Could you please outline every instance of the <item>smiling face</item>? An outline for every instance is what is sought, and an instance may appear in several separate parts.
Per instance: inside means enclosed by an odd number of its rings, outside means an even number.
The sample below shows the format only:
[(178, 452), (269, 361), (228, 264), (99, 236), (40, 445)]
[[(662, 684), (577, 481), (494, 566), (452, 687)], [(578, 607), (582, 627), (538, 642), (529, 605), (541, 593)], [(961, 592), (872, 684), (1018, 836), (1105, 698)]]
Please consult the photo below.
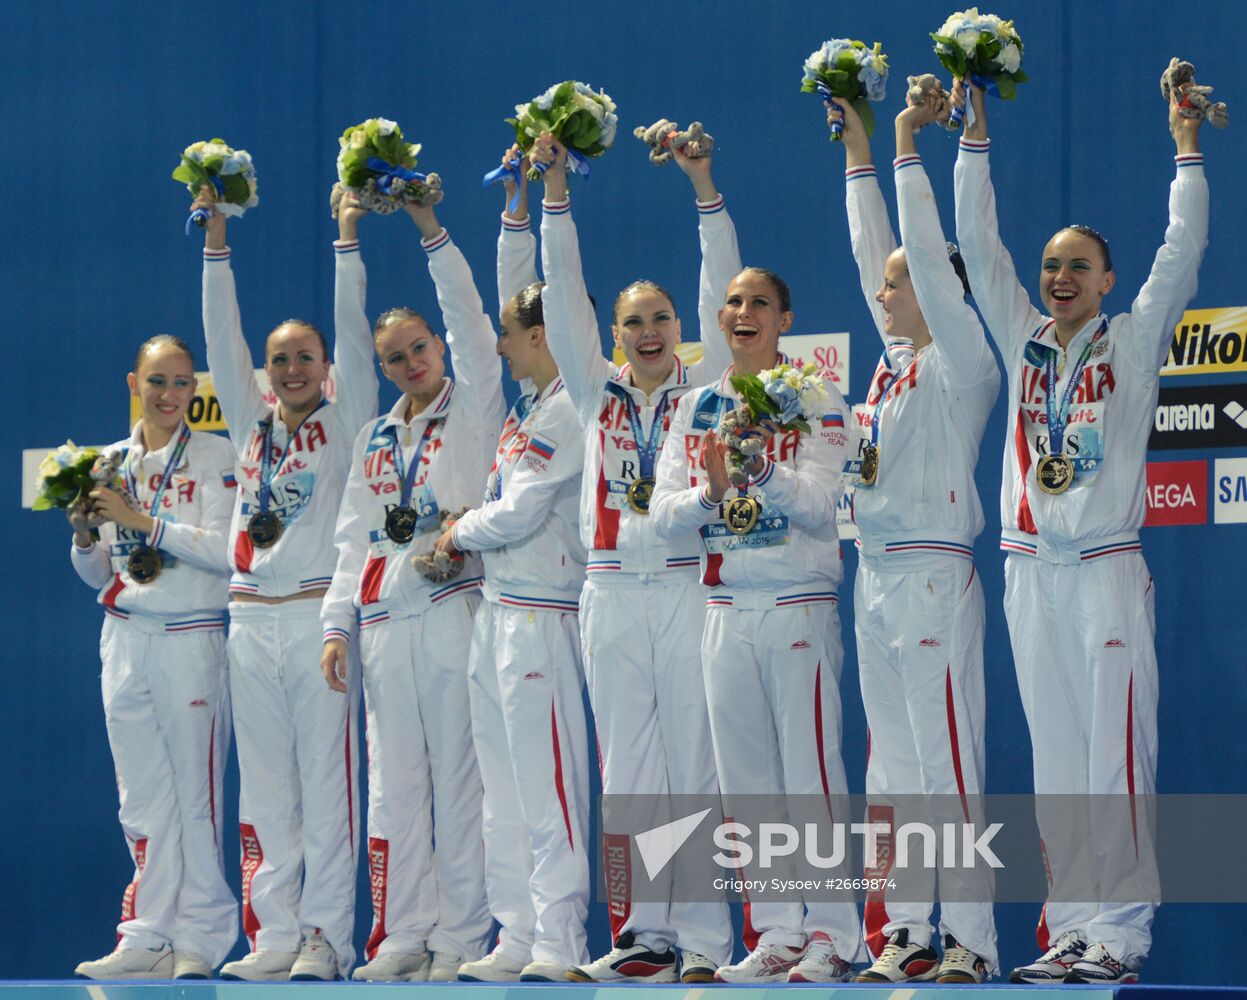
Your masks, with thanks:
[(131, 393), (139, 399), (142, 417), (145, 426), (159, 429), (169, 434), (177, 429), (185, 415), (197, 387), (192, 360), (185, 352), (173, 345), (157, 343), (143, 352), (137, 370), (126, 377)]
[(883, 282), (875, 297), (884, 310), (884, 332), (892, 336), (903, 337), (913, 340), (916, 346), (921, 347), (930, 339), (925, 320), (918, 302), (908, 270), (903, 249), (898, 248), (889, 255), (885, 265)]
[(633, 370), (634, 380), (658, 385), (665, 381), (674, 366), (676, 345), (680, 342), (681, 327), (669, 298), (656, 288), (644, 285), (638, 285), (623, 295), (616, 304), (615, 319), (612, 332), (616, 346), (621, 349)]
[(1102, 298), (1111, 290), (1115, 282), (1115, 273), (1106, 268), (1103, 251), (1091, 237), (1067, 229), (1057, 233), (1045, 247), (1041, 268), (1040, 288), (1043, 305), (1061, 329), (1076, 331), (1100, 312)]
[(426, 402), (441, 390), (445, 373), (444, 355), (445, 343), (431, 331), (425, 321), (413, 318), (383, 326), (375, 335), (375, 349), (381, 362), (383, 374), (400, 390), (415, 401)]
[(294, 323), (284, 323), (269, 335), (266, 345), (265, 370), (277, 397), (286, 413), (302, 413), (310, 411), (321, 399), (323, 382), (328, 378), (329, 365), (320, 336), (312, 328)]
[(718, 314), (720, 327), (726, 336), (735, 367), (740, 372), (755, 373), (776, 364), (779, 336), (790, 329), (793, 317), (792, 311), (782, 309), (779, 291), (767, 276), (752, 270), (743, 270), (729, 283), (725, 304)]

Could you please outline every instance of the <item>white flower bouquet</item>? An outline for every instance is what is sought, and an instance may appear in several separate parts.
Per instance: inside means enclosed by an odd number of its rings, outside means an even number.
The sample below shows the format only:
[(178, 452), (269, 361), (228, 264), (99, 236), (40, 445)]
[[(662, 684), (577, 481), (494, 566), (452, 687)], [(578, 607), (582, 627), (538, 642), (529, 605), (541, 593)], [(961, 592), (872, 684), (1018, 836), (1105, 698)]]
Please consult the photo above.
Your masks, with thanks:
[[(1006, 21), (993, 14), (980, 14), (976, 7), (949, 15), (939, 31), (930, 35), (935, 43), (935, 51), (942, 66), (955, 76), (967, 80), (988, 93), (1003, 99), (1013, 99), (1016, 95), (1016, 85), (1029, 79), (1021, 68), (1023, 45), (1012, 21)], [(965, 113), (963, 108), (954, 108), (950, 122), (954, 127), (961, 124)]]
[(782, 361), (775, 368), (761, 371), (758, 375), (732, 375), (730, 381), (745, 406), (726, 412), (718, 425), (718, 434), (730, 446), (726, 459), (730, 481), (737, 487), (747, 484), (749, 477), (743, 466), (763, 449), (765, 440), (756, 427), (763, 420), (781, 432), (795, 430), (807, 434), (811, 432), (810, 420), (821, 419), (831, 406), (830, 396), (814, 364), (808, 363), (802, 368), (795, 368)]
[[(516, 105), (516, 117), (505, 120), (514, 127), (518, 145), (526, 154), (541, 133), (550, 132), (568, 151), (568, 169), (586, 176), (589, 172), (589, 159), (598, 157), (613, 144), (618, 126), (615, 103), (604, 91), (595, 91), (585, 83), (569, 80), (551, 87), (528, 103)], [(545, 170), (545, 165), (534, 165), (528, 174), (530, 180), (537, 180)]]
[(337, 160), (338, 181), (331, 192), (331, 212), (336, 219), (342, 196), (347, 192), (355, 194), (360, 206), (378, 214), (391, 214), (408, 202), (433, 206), (442, 200), (441, 178), (435, 173), (424, 174), (414, 171), (421, 145), (405, 143), (400, 127), (395, 122), (382, 118), (373, 118), (347, 128), (339, 139), (340, 150)]
[[(205, 186), (213, 191), (217, 211), (225, 215), (240, 216), (248, 209), (258, 204), (257, 180), (251, 156), (246, 150), (234, 150), (219, 137), (211, 140), (193, 143), (184, 150), (181, 162), (171, 175), (174, 180), (185, 183), (192, 196), (198, 197)], [(205, 226), (209, 214), (202, 209), (196, 209), (188, 218), (186, 228), (188, 236), (192, 225)]]
[[(834, 97), (850, 101), (861, 119), (867, 135), (872, 135), (874, 127), (874, 115), (868, 103), (885, 99), (888, 69), (887, 58), (878, 42), (869, 48), (861, 41), (844, 38), (828, 40), (805, 60), (801, 92), (818, 93), (825, 101)], [(841, 141), (844, 127), (838, 122), (832, 125), (831, 141)]]

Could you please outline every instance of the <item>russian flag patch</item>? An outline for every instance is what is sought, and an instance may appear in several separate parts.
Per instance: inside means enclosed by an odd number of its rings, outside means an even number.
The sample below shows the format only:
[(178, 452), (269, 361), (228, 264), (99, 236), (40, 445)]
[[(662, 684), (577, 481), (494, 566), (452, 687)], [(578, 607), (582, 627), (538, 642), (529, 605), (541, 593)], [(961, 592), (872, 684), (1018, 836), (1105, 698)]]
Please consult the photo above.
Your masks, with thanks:
[(528, 450), (540, 458), (546, 461), (552, 460), (556, 450), (557, 446), (556, 442), (551, 441), (535, 434), (529, 440)]
[(229, 489), (234, 489), (237, 485), (235, 474), (233, 470), (227, 470), (222, 472), (222, 477), (223, 485)]
[(822, 426), (825, 428), (844, 428), (845, 424), (843, 414), (838, 411), (825, 414), (822, 418)]

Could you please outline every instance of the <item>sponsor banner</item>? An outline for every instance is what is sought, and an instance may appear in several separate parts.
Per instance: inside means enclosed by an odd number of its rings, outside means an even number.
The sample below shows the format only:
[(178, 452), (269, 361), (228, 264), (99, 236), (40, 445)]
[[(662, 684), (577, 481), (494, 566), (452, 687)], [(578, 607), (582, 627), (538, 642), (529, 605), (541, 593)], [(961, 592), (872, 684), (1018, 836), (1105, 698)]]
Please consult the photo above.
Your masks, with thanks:
[[(227, 429), (210, 372), (196, 372), (197, 390), (188, 408), (187, 421), (193, 431), (223, 431)], [(275, 407), (277, 400), (266, 373), (262, 368), (254, 370), (255, 379), (267, 405)], [(336, 385), (334, 368), (331, 364), (329, 376), (324, 385), (324, 393), (329, 402), (336, 402)], [(130, 427), (140, 419), (140, 405), (137, 397), (130, 395)]]
[(1147, 513), (1144, 526), (1160, 526), (1205, 524), (1207, 520), (1207, 461), (1148, 463), (1146, 469), (1147, 483), (1146, 487)]
[(839, 538), (841, 542), (853, 543), (858, 537), (858, 527), (852, 518), (852, 509), (856, 475), (845, 472), (843, 476), (844, 486), (844, 491), (837, 504), (836, 511), (836, 519)]
[(1229, 447), (1247, 447), (1247, 384), (1161, 388), (1148, 447), (1152, 450)]
[[(831, 373), (831, 380), (843, 394), (847, 392), (849, 374), (850, 336), (847, 332), (781, 336), (779, 346), (781, 351), (788, 355), (794, 365), (802, 365), (809, 361)], [(687, 366), (702, 360), (703, 352), (701, 343), (681, 342), (677, 347), (677, 353)], [(627, 361), (622, 351), (617, 346), (613, 352), (612, 359), (617, 366), (621, 366)]]
[(1247, 306), (1187, 310), (1176, 328), (1169, 355), (1161, 371), (1161, 375), (1177, 375), (1247, 371)]
[(1216, 459), (1214, 470), (1214, 486), (1215, 496), (1214, 523), (1220, 524), (1235, 523), (1247, 523), (1247, 458), (1232, 458), (1228, 459)]

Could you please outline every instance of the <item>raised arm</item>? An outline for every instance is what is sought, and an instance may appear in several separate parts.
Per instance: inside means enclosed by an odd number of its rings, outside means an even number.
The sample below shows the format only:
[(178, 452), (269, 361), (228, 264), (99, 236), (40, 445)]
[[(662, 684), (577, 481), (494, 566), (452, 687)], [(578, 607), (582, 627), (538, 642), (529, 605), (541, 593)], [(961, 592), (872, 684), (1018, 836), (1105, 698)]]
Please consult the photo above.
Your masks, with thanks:
[(886, 260), (897, 246), (884, 200), (878, 184), (868, 139), (861, 121), (850, 102), (838, 98), (824, 104), (828, 106), (828, 124), (841, 120), (844, 128), (842, 142), (846, 155), (846, 207), (853, 255), (857, 263), (862, 291), (880, 337), (887, 343), (888, 338), (884, 331), (885, 316), (877, 295), (883, 283)]
[(463, 412), (468, 419), (494, 431), (501, 426), (505, 411), (502, 383), (501, 361), (496, 350), (496, 336), (492, 320), (486, 313), (468, 263), (445, 229), (438, 224), (432, 210), (409, 206), (423, 236), (422, 245), (428, 256), (429, 271), (434, 281), (454, 367), (455, 392), (466, 394)]
[[(523, 289), (538, 279), (536, 264), (536, 240), (532, 233), (528, 204), (528, 187), (527, 172), (530, 162), (520, 154), (518, 146), (514, 145), (502, 156), (503, 163), (518, 162), (519, 174), (518, 189), (515, 181), (508, 177), (504, 182), (506, 197), (497, 251), (497, 276), (499, 307), (500, 311)], [(514, 209), (510, 207), (512, 197), (518, 192), (518, 200)]]
[(693, 185), (698, 212), (701, 261), (698, 301), (699, 332), (704, 358), (689, 376), (694, 385), (717, 380), (732, 362), (728, 341), (718, 325), (718, 312), (724, 304), (728, 284), (743, 268), (734, 224), (713, 181), (711, 156), (690, 157), (678, 149), (673, 151), (675, 161)]
[(962, 284), (951, 263), (932, 188), (915, 148), (915, 132), (936, 119), (941, 110), (941, 100), (932, 93), (923, 104), (907, 106), (896, 118), (897, 157), (894, 165), (898, 203), (899, 221), (908, 272), (922, 313), (937, 350), (947, 362), (946, 369), (953, 385), (974, 385), (996, 374), (996, 365), (977, 315), (965, 300)]
[(234, 279), (230, 265), (231, 252), (226, 243), (226, 217), (217, 212), (210, 197), (202, 194), (193, 207), (205, 209), (209, 214), (205, 229), (204, 264), (202, 283), (202, 311), (209, 369), (213, 378), (213, 383), (235, 450), (242, 450), (249, 438), (253, 425), (269, 413), (255, 380), (252, 357), (242, 331)]
[(954, 102), (962, 100), (968, 88), (976, 119), (960, 141), (960, 149), (955, 169), (956, 223), (957, 237), (975, 300), (991, 335), (1004, 352), (1018, 351), (1042, 320), (1042, 314), (1032, 305), (1026, 292), (1018, 280), (1012, 259), (1000, 239), (994, 190), (990, 177), (986, 114), (981, 89), (956, 80), (953, 95)]
[(359, 252), (358, 223), (368, 213), (359, 207), (354, 195), (346, 195), (339, 207), (339, 240), (335, 242), (335, 311), (334, 376), (337, 389), (336, 403), (343, 421), (352, 433), (374, 416), (377, 408), (378, 386), (372, 331), (365, 309), (366, 275)]
[(1134, 329), (1126, 347), (1135, 364), (1144, 371), (1156, 371), (1163, 365), (1169, 352), (1175, 326), (1197, 289), (1197, 275), (1208, 236), (1209, 196), (1198, 139), (1198, 131), (1202, 120), (1185, 118), (1177, 111), (1176, 93), (1171, 96), (1169, 116), (1170, 129), (1175, 141), (1177, 174), (1170, 187), (1169, 220), (1164, 243), (1158, 251), (1148, 278), (1132, 305), (1131, 313)]
[(547, 283), (542, 296), (547, 341), (582, 424), (594, 424), (602, 403), (603, 385), (612, 373), (612, 366), (603, 355), (595, 313), (584, 283), (578, 233), (570, 212), (565, 173), (566, 150), (551, 136), (536, 153), (544, 158), (548, 154), (550, 165), (545, 175), (547, 194), (542, 203), (541, 242), (542, 264)]

